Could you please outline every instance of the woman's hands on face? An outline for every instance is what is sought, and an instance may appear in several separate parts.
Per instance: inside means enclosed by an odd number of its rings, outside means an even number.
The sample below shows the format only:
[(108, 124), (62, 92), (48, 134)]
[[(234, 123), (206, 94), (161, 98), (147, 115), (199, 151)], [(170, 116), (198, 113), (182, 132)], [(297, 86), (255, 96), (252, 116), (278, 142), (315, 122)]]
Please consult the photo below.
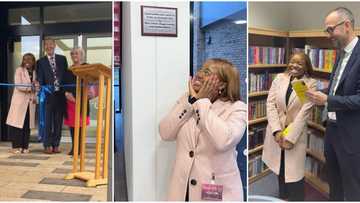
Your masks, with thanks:
[(190, 95), (197, 98), (197, 99), (206, 98), (210, 99), (212, 101), (217, 97), (220, 85), (220, 81), (217, 76), (216, 74), (211, 74), (209, 77), (203, 84), (199, 91), (196, 93), (192, 86), (192, 82), (194, 81), (190, 78), (189, 83), (189, 91)]
[(192, 97), (196, 97), (196, 93), (193, 87), (193, 84), (194, 78), (190, 76), (189, 79), (188, 85), (189, 91), (190, 96)]

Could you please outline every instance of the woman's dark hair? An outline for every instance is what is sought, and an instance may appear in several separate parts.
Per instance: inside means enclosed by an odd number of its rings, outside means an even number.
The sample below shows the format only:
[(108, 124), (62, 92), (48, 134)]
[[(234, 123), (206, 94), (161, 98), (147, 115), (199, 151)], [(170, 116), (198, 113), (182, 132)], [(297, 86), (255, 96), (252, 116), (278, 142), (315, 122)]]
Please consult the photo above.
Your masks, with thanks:
[(25, 53), (22, 58), (21, 68), (22, 66), (23, 68), (25, 64), (24, 63), (24, 59), (26, 56), (30, 56), (32, 58), (33, 62), (33, 66), (31, 68), (32, 71), (35, 71), (36, 67), (36, 61), (35, 56), (31, 53)]
[(287, 73), (289, 70), (289, 65), (290, 61), (295, 55), (300, 56), (305, 63), (304, 66), (305, 73), (307, 76), (311, 76), (313, 73), (313, 67), (309, 56), (303, 52), (296, 52), (294, 53), (290, 56), (288, 66), (286, 70)]

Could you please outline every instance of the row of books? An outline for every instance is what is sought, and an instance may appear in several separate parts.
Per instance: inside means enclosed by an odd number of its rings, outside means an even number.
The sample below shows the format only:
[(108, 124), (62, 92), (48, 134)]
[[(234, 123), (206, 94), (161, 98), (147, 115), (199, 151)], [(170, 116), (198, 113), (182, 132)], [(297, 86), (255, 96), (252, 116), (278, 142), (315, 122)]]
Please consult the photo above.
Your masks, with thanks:
[(316, 177), (317, 177), (324, 182), (327, 182), (326, 175), (326, 173), (325, 164), (324, 164), (316, 159), (310, 156), (307, 156), (306, 158), (305, 167), (305, 171)]
[(252, 149), (259, 146), (263, 145), (266, 131), (266, 125), (260, 125), (262, 126), (251, 127), (249, 130), (249, 139), (248, 148), (251, 149)]
[(267, 167), (262, 161), (261, 159), (261, 155), (262, 154), (258, 155), (249, 160), (248, 171), (248, 176), (251, 177), (255, 176), (261, 173), (268, 168)]
[(249, 49), (248, 59), (249, 64), (284, 64), (285, 62), (285, 48), (279, 47), (275, 47), (255, 46), (250, 46)]
[(248, 119), (251, 120), (252, 120), (265, 117), (266, 115), (266, 100), (255, 100), (253, 101), (249, 101), (248, 108)]
[(249, 91), (250, 93), (254, 92), (265, 91), (269, 90), (271, 86), (272, 81), (274, 80), (277, 74), (278, 73), (272, 73), (265, 71), (267, 72), (259, 73), (250, 73), (249, 80), (250, 78)]
[(309, 57), (313, 66), (313, 67), (330, 72), (332, 71), (334, 63), (335, 63), (337, 53), (336, 50), (332, 49), (328, 49), (312, 48), (308, 45), (305, 45), (305, 48), (295, 48), (293, 49), (293, 53), (300, 52), (305, 52)]
[(313, 122), (321, 125), (322, 123), (322, 116), (323, 108), (325, 107), (321, 106), (313, 106), (309, 116), (309, 120)]
[(316, 152), (322, 155), (324, 154), (324, 140), (322, 136), (321, 138), (320, 132), (316, 131), (316, 130), (308, 128), (307, 135), (307, 148), (312, 151), (315, 152)]

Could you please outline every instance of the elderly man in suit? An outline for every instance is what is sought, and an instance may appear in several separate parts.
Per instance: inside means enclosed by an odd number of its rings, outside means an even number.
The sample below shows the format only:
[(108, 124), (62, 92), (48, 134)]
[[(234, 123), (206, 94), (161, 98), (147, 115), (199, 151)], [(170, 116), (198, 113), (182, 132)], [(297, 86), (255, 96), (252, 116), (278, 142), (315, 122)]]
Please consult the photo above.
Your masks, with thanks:
[(45, 154), (59, 153), (61, 152), (59, 148), (61, 137), (61, 133), (64, 114), (66, 111), (66, 101), (64, 91), (61, 85), (63, 84), (65, 72), (68, 68), (68, 64), (65, 56), (59, 55), (54, 52), (56, 45), (54, 39), (46, 39), (44, 43), (45, 47), (46, 55), (37, 61), (37, 74), (40, 85), (50, 85), (54, 87), (52, 93), (47, 96), (46, 105), (45, 109), (46, 109), (45, 117), (46, 121), (45, 132), (46, 136), (43, 138), (44, 152)]
[(340, 7), (329, 12), (325, 19), (326, 32), (329, 34), (329, 38), (333, 44), (339, 51), (338, 56), (331, 74), (328, 95), (318, 91), (308, 91), (307, 95), (311, 101), (318, 105), (325, 105), (326, 124), (325, 151), (326, 164), (328, 172), (328, 178), (330, 189), (330, 199), (339, 201), (348, 200), (360, 200), (360, 102), (360, 43), (354, 31), (354, 18), (352, 12), (346, 8)]

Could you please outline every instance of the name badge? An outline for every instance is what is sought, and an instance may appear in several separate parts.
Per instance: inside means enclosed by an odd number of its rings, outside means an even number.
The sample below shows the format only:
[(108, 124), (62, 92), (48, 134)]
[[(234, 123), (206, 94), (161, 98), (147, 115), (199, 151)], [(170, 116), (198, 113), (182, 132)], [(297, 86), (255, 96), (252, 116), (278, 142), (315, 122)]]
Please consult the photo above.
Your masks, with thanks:
[(202, 200), (211, 201), (222, 201), (223, 187), (223, 185), (211, 184), (202, 184), (202, 188), (201, 197)]

